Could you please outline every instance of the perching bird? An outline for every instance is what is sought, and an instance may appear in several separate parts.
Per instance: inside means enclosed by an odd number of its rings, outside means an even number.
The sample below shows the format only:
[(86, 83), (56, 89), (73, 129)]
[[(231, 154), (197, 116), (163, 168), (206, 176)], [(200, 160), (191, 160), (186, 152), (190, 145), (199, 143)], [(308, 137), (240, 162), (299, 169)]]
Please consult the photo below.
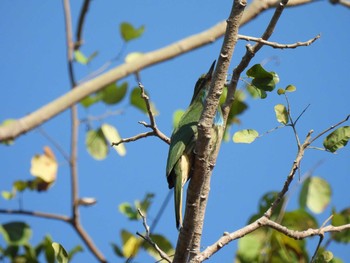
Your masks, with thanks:
[[(178, 229), (182, 227), (182, 200), (184, 184), (191, 178), (193, 170), (192, 164), (194, 159), (194, 149), (198, 135), (198, 128), (197, 126), (202, 113), (209, 90), (215, 65), (215, 60), (207, 73), (199, 78), (195, 86), (194, 93), (188, 108), (181, 118), (171, 137), (171, 142), (168, 155), (166, 173), (169, 189), (174, 188), (175, 216), (176, 214), (176, 226)], [(223, 124), (223, 120), (220, 105), (213, 120), (212, 141), (215, 140), (214, 145)]]

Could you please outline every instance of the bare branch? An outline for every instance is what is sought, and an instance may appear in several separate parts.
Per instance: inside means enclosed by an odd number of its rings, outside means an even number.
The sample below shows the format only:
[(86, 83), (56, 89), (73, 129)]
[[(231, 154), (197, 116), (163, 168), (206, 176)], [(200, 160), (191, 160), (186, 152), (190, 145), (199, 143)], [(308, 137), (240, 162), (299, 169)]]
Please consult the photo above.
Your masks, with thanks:
[(78, 26), (76, 34), (76, 41), (74, 46), (75, 50), (79, 49), (80, 47), (83, 43), (82, 35), (83, 29), (83, 27), (88, 10), (89, 10), (90, 0), (84, 0), (84, 2), (81, 9), (78, 22)]
[(158, 253), (160, 257), (170, 263), (172, 262), (169, 256), (162, 250), (159, 247), (150, 237), (150, 228), (147, 223), (146, 218), (146, 217), (138, 207), (138, 212), (142, 218), (143, 222), (143, 225), (146, 231), (146, 235), (143, 235), (138, 232), (136, 234), (138, 235), (151, 245)]
[[(98, 261), (103, 263), (107, 261), (104, 256), (99, 250), (96, 246), (93, 241), (87, 233), (82, 226), (80, 222), (79, 211), (79, 206), (78, 202), (79, 198), (78, 175), (77, 163), (78, 145), (78, 134), (79, 124), (78, 113), (76, 104), (71, 104), (71, 142), (70, 159), (69, 163), (70, 167), (71, 185), (71, 204), (72, 214), (71, 223), (74, 228), (91, 252), (97, 259)], [(72, 28), (70, 5), (69, 0), (63, 0), (64, 11), (66, 32), (67, 50), (67, 59), (69, 72), (69, 76), (71, 84), (71, 89), (74, 90), (76, 86), (76, 84), (73, 67), (73, 58), (74, 46)]]
[(317, 139), (331, 130), (337, 127), (343, 123), (349, 120), (350, 117), (350, 113), (345, 119), (336, 124), (331, 126), (325, 130), (323, 131), (310, 141), (310, 144), (317, 140)]
[(48, 213), (35, 211), (20, 210), (4, 209), (0, 209), (0, 213), (5, 214), (11, 214), (26, 215), (36, 217), (44, 218), (48, 219), (52, 219), (62, 221), (69, 223), (71, 222), (71, 219), (67, 216), (55, 214)]
[(280, 43), (267, 41), (261, 38), (259, 38), (243, 35), (238, 35), (238, 39), (249, 41), (257, 42), (262, 44), (265, 45), (270, 46), (274, 48), (283, 49), (287, 48), (292, 49), (303, 46), (308, 46), (315, 42), (315, 41), (321, 37), (320, 34), (315, 37), (307, 41), (303, 42), (298, 42), (291, 44), (282, 44)]
[(70, 160), (70, 158), (68, 154), (55, 139), (52, 138), (42, 127), (38, 127), (37, 130), (37, 131), (51, 143), (53, 144), (55, 148), (59, 151), (65, 160), (66, 160), (68, 164)]
[(122, 143), (125, 143), (137, 141), (137, 140), (151, 136), (155, 136), (157, 135), (153, 132), (155, 131), (152, 131), (148, 132), (142, 133), (135, 135), (135, 136), (123, 139), (119, 140), (121, 141), (116, 142), (112, 142), (111, 146), (117, 146)]
[(118, 109), (120, 110), (112, 111), (107, 111), (104, 113), (100, 115), (96, 116), (92, 116), (90, 115), (85, 118), (80, 120), (80, 123), (88, 123), (94, 121), (100, 121), (105, 119), (111, 116), (120, 115), (124, 113), (124, 110), (122, 109)]
[(299, 240), (314, 236), (316, 235), (321, 236), (328, 232), (340, 232), (345, 230), (350, 229), (350, 224), (339, 226), (332, 226), (332, 225), (321, 227), (317, 229), (308, 229), (304, 231), (298, 231), (292, 230), (273, 221), (264, 216), (262, 216), (254, 222), (234, 232), (230, 233), (225, 232), (223, 236), (217, 241), (212, 245), (208, 247), (194, 258), (190, 263), (198, 263), (210, 258), (214, 254), (223, 247), (228, 244), (232, 241), (240, 238), (254, 231), (259, 228), (264, 227), (269, 227), (274, 229), (281, 233), (294, 239)]
[(146, 105), (147, 111), (150, 121), (151, 125), (141, 121), (139, 123), (143, 125), (147, 128), (149, 128), (153, 130), (150, 132), (141, 133), (132, 137), (120, 140), (120, 141), (111, 143), (111, 146), (116, 146), (122, 143), (132, 142), (140, 139), (143, 138), (151, 136), (155, 136), (159, 138), (168, 144), (170, 144), (170, 138), (169, 138), (158, 129), (156, 123), (154, 115), (152, 111), (151, 106), (149, 99), (149, 98), (146, 94), (144, 88), (144, 87), (139, 81), (139, 87), (141, 90), (141, 96), (144, 100)]
[[(77, 103), (87, 96), (100, 90), (109, 84), (152, 65), (163, 62), (188, 52), (205, 45), (210, 44), (225, 34), (226, 26), (226, 21), (222, 21), (205, 31), (188, 37), (157, 50), (146, 53), (142, 56), (130, 62), (125, 63), (116, 67), (101, 75), (87, 82), (80, 84), (74, 89), (51, 102), (34, 111), (30, 114), (19, 119), (9, 125), (0, 127), (0, 141), (4, 141), (9, 139), (13, 139), (31, 130), (67, 109), (72, 105)], [(278, 5), (279, 1), (275, 0), (264, 1), (258, 0), (254, 0), (249, 6), (243, 16), (240, 25), (244, 25), (265, 11)], [(291, 0), (288, 6), (295, 6), (315, 2), (311, 0)]]

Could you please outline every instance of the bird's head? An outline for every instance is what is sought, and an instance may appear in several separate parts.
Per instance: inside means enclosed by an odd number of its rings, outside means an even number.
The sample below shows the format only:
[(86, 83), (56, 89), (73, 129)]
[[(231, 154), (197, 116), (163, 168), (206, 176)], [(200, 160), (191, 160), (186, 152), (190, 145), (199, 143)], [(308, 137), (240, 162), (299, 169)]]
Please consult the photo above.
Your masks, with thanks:
[(200, 77), (196, 83), (192, 99), (191, 98), (191, 105), (196, 98), (196, 96), (202, 92), (199, 92), (205, 89), (208, 93), (213, 75), (216, 62), (216, 59), (212, 64), (208, 72)]

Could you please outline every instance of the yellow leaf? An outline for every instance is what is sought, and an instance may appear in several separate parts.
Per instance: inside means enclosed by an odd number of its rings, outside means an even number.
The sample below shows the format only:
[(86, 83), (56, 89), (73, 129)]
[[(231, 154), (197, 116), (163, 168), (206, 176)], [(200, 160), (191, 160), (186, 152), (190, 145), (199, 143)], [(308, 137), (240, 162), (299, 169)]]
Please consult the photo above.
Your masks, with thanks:
[(125, 230), (122, 230), (122, 234), (121, 232), (123, 242), (123, 246), (122, 248), (124, 257), (129, 258), (135, 257), (137, 254), (139, 250), (140, 246), (142, 242), (141, 240), (133, 235), (129, 232)]
[[(109, 143), (115, 143), (120, 141), (121, 139), (121, 137), (119, 133), (116, 128), (106, 123), (101, 126), (101, 129), (105, 137)], [(113, 146), (113, 147), (121, 157), (126, 155), (126, 149), (123, 143), (122, 143), (117, 146)]]
[(55, 181), (56, 179), (57, 172), (58, 166), (54, 155), (51, 149), (47, 146), (45, 147), (44, 148), (44, 154), (40, 155), (36, 155), (32, 158), (31, 163), (31, 167), (30, 172), (33, 176), (38, 177), (47, 183), (51, 183)]

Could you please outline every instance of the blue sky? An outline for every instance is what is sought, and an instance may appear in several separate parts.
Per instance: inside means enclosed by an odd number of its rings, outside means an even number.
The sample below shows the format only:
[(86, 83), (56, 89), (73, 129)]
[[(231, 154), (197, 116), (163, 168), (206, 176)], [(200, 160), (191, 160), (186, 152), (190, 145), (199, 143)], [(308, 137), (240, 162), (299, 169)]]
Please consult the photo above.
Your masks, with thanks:
[[(318, 133), (344, 118), (350, 111), (349, 103), (350, 93), (347, 80), (350, 66), (349, 51), (350, 33), (343, 28), (350, 23), (350, 10), (340, 6), (331, 6), (326, 0), (304, 7), (286, 9), (271, 39), (285, 44), (308, 40), (320, 33), (322, 38), (309, 47), (302, 47), (292, 50), (279, 50), (265, 47), (254, 57), (252, 65), (267, 60), (266, 69), (279, 73), (280, 81), (279, 87), (295, 84), (297, 91), (289, 96), (294, 116), (298, 115), (306, 106), (311, 105), (299, 122), (298, 131), (302, 139), (311, 128)], [(0, 1), (0, 69), (2, 99), (0, 106), (0, 120), (22, 117), (68, 91), (69, 87), (66, 59), (66, 49), (62, 1)], [(142, 223), (130, 222), (118, 212), (118, 204), (142, 198), (148, 191), (156, 194), (149, 216), (150, 221), (155, 216), (168, 191), (165, 175), (165, 166), (168, 146), (157, 138), (150, 138), (127, 144), (127, 155), (122, 158), (113, 152), (103, 161), (96, 161), (89, 156), (84, 145), (86, 127), (81, 124), (79, 138), (79, 162), (80, 196), (93, 196), (99, 201), (95, 207), (81, 209), (82, 223), (102, 251), (111, 262), (118, 262), (110, 247), (110, 242), (120, 243), (119, 230), (125, 228), (132, 232), (143, 231)], [(213, 175), (202, 246), (206, 247), (218, 239), (224, 231), (233, 231), (243, 226), (251, 215), (257, 211), (258, 200), (265, 192), (281, 188), (296, 154), (296, 145), (291, 129), (284, 128), (261, 138), (251, 145), (235, 144), (231, 142), (223, 144)], [(75, 65), (76, 75), (79, 80), (116, 56), (122, 46), (118, 25), (126, 20), (136, 26), (145, 25), (146, 30), (142, 38), (132, 42), (126, 47), (123, 56), (135, 51), (146, 52), (160, 48), (182, 38), (201, 31), (227, 18), (232, 1), (118, 1), (92, 1), (85, 26), (83, 52), (89, 54), (97, 50), (99, 54), (89, 66)], [(160, 113), (156, 120), (159, 128), (170, 137), (172, 129), (172, 115), (175, 110), (187, 107), (192, 94), (194, 84), (199, 75), (207, 71), (212, 61), (217, 58), (221, 45), (221, 40), (165, 63), (141, 71), (141, 79)], [(337, 155), (315, 150), (308, 150), (302, 163), (301, 174), (306, 173), (321, 161), (314, 174), (326, 179), (332, 186), (332, 202), (325, 212), (316, 216), (321, 224), (329, 216), (332, 207), (341, 210), (349, 206), (348, 180), (350, 171), (349, 148), (343, 148)], [(0, 178), (1, 191), (10, 189), (13, 181), (29, 179), (30, 160), (33, 155), (42, 152), (43, 146), (51, 144), (35, 130), (21, 137), (10, 147), (0, 147), (2, 170)], [(49, 192), (41, 194), (26, 192), (22, 195), (24, 209), (69, 214), (70, 182), (68, 165), (54, 148), (60, 165), (57, 181)], [(143, 120), (148, 121), (147, 116), (129, 106), (126, 98), (122, 103), (110, 108), (98, 104), (87, 111), (80, 107), (78, 116), (82, 119), (89, 115), (99, 115), (108, 110), (124, 109), (123, 114), (107, 118), (105, 122), (115, 125), (123, 137), (129, 137), (146, 130), (136, 122)], [(278, 125), (275, 119), (273, 105), (284, 102), (283, 97), (273, 93), (265, 100), (248, 99), (249, 110), (241, 116), (242, 124), (231, 129), (254, 128), (262, 133)], [(62, 243), (68, 249), (81, 242), (71, 227), (60, 222), (1, 214), (0, 223), (16, 220), (25, 220), (34, 228), (33, 243), (39, 242), (45, 234), (50, 233), (55, 241)], [(66, 111), (43, 125), (43, 129), (68, 151), (70, 130), (69, 112)], [(166, 209), (156, 232), (166, 235), (176, 245), (176, 232), (172, 201)], [(253, 36), (260, 36), (273, 12), (268, 11), (241, 29), (240, 33)], [(237, 243), (233, 242), (214, 256), (211, 262), (232, 262)], [(331, 244), (330, 249), (345, 262), (350, 261), (349, 246)], [(246, 43), (242, 41), (237, 46), (231, 65), (231, 71), (243, 55)], [(287, 209), (291, 210), (297, 208), (299, 187), (297, 182)], [(94, 258), (88, 253), (77, 255), (73, 262), (93, 262)], [(0, 199), (0, 208), (18, 208), (18, 201), (7, 201)], [(72, 1), (72, 14), (75, 25), (81, 1)], [(133, 76), (126, 78), (131, 88), (137, 85)], [(144, 254), (140, 258), (140, 262), (152, 262), (151, 258)], [(317, 239), (313, 237), (310, 248), (315, 247)], [(123, 62), (121, 58), (113, 67)], [(322, 139), (315, 144), (322, 146)], [(0, 237), (0, 246), (5, 242)]]

